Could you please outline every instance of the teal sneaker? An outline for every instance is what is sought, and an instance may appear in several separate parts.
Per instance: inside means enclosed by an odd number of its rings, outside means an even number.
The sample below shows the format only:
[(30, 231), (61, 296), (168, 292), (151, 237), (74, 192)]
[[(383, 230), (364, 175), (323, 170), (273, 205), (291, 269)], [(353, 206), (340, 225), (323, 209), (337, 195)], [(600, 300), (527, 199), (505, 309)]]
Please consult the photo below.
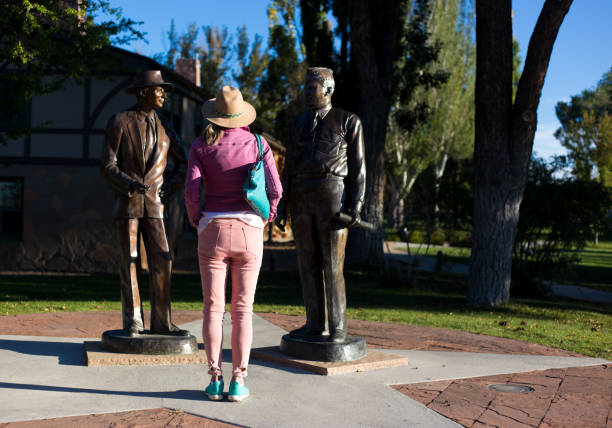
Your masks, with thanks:
[(249, 396), (249, 389), (243, 385), (233, 380), (230, 384), (228, 395), (228, 401), (238, 402), (242, 401)]
[(206, 393), (209, 399), (214, 401), (218, 401), (223, 399), (223, 394), (224, 384), (223, 380), (218, 380), (214, 382), (211, 381), (207, 387), (204, 392)]

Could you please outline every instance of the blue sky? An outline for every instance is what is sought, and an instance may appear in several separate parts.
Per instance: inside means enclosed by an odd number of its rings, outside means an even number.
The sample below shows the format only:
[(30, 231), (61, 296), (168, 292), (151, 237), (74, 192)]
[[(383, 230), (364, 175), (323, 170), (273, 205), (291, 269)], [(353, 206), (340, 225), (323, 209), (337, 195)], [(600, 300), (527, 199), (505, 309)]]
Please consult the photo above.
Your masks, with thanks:
[[(534, 149), (539, 156), (546, 157), (566, 152), (552, 135), (559, 126), (554, 109), (557, 102), (569, 100), (570, 96), (578, 94), (583, 90), (593, 88), (612, 64), (610, 49), (612, 45), (612, 0), (575, 0), (562, 25), (554, 47), (538, 111), (538, 127), (536, 133)], [(251, 39), (256, 33), (266, 37), (268, 32), (267, 12), (268, 0), (241, 0), (223, 1), (201, 0), (109, 0), (112, 6), (122, 8), (124, 16), (143, 22), (141, 30), (145, 31), (148, 43), (138, 42), (124, 48), (149, 56), (168, 50), (166, 34), (169, 29), (171, 18), (175, 20), (176, 29), (179, 34), (186, 30), (189, 24), (227, 26), (233, 33), (237, 27), (246, 24)], [(545, 0), (513, 0), (514, 20), (514, 35), (520, 44), (521, 58), (525, 58), (530, 36)]]

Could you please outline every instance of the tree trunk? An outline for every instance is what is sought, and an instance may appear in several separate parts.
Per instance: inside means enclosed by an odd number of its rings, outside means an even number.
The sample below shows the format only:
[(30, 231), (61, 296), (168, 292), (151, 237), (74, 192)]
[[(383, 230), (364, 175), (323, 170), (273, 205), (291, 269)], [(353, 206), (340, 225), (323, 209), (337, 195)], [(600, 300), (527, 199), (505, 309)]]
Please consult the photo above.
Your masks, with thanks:
[[(386, 114), (383, 118), (385, 107), (384, 103), (375, 103), (380, 108), (376, 111), (372, 106), (360, 109), (359, 115), (364, 127), (364, 136), (366, 144), (366, 199), (361, 214), (363, 219), (378, 226), (377, 232), (367, 232), (361, 229), (351, 229), (347, 246), (346, 256), (349, 263), (361, 263), (378, 264), (382, 261), (383, 251), (382, 245), (383, 237), (382, 225), (384, 192), (386, 177), (384, 163), (384, 143), (386, 135)], [(388, 104), (386, 111), (388, 115)]]
[(386, 209), (386, 219), (388, 227), (398, 229), (404, 224), (404, 200), (394, 179), (393, 175), (387, 171), (386, 185), (386, 190), (388, 194)]
[(519, 210), (525, 187), (537, 121), (536, 113), (553, 45), (560, 26), (573, 0), (547, 0), (544, 4), (530, 41), (524, 69), (519, 83), (514, 106), (512, 104), (512, 46), (511, 1), (476, 0), (477, 24), (476, 126), (474, 160), (474, 207), (472, 249), (466, 301), (470, 304), (480, 306), (494, 306), (509, 300), (512, 265), (512, 253), (519, 216)]
[(361, 215), (364, 220), (378, 225), (378, 230), (372, 233), (359, 229), (352, 229), (347, 246), (347, 262), (378, 264), (382, 261), (382, 237), (383, 202), (385, 182), (384, 151), (388, 117), (392, 100), (392, 79), (393, 64), (397, 56), (398, 36), (402, 26), (401, 0), (388, 1), (384, 8), (379, 7), (368, 0), (355, 0), (350, 3), (349, 16), (351, 43), (351, 63), (357, 70), (359, 94), (360, 100), (358, 114), (363, 124), (366, 156), (366, 199)]
[(442, 178), (444, 174), (447, 162), (449, 157), (447, 152), (444, 152), (440, 159), (436, 162), (434, 170), (434, 178), (433, 201), (433, 229), (436, 230), (440, 228), (440, 215), (439, 200), (440, 190)]

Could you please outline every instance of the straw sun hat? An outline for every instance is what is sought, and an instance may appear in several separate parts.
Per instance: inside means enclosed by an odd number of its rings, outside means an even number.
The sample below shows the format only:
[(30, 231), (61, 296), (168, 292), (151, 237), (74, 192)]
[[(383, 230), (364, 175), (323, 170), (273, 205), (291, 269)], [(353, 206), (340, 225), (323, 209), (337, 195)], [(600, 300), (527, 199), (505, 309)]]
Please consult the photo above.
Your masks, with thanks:
[(209, 121), (217, 125), (228, 128), (235, 128), (249, 125), (256, 119), (256, 111), (252, 105), (244, 101), (241, 93), (237, 88), (229, 86), (223, 86), (216, 97), (205, 102), (202, 107), (202, 115)]

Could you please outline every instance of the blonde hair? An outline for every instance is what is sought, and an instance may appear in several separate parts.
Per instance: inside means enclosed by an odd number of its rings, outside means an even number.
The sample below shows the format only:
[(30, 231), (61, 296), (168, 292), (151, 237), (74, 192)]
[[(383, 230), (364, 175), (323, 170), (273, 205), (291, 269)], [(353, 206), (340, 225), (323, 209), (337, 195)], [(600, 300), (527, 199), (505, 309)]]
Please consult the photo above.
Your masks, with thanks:
[(213, 145), (217, 143), (220, 139), (223, 134), (223, 128), (213, 123), (209, 123), (205, 128), (202, 136), (206, 145)]

